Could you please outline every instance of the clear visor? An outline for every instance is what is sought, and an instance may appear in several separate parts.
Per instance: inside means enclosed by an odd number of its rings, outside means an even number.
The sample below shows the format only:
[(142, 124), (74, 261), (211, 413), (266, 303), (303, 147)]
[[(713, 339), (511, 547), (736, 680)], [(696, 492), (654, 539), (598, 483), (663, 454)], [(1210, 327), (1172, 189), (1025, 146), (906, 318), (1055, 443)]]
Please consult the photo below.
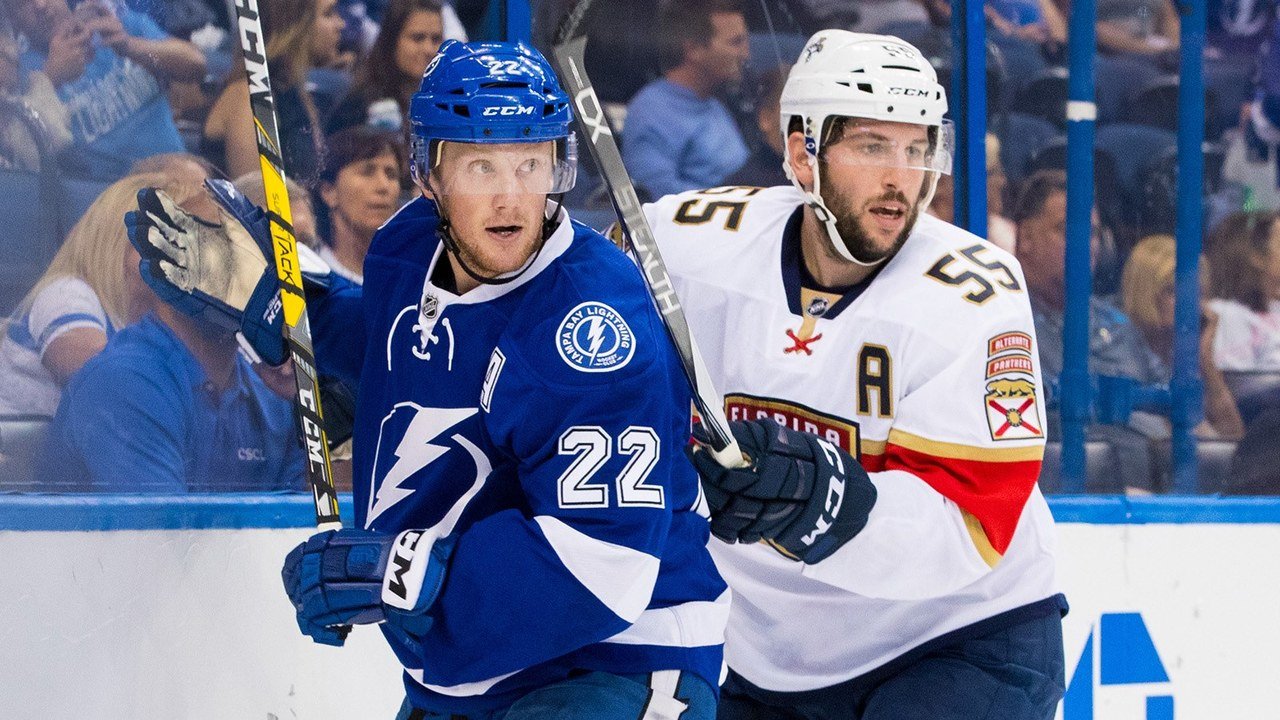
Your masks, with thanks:
[(938, 127), (894, 122), (864, 122), (839, 118), (844, 121), (831, 133), (832, 139), (824, 144), (823, 158), (828, 164), (867, 167), (890, 167), (950, 174), (954, 149), (954, 127), (948, 120)]
[(531, 194), (546, 195), (564, 193), (573, 187), (576, 177), (576, 142), (572, 135), (565, 140), (530, 143), (509, 143), (497, 144), (442, 141), (431, 144), (428, 175), (429, 189), (438, 195), (486, 195)]

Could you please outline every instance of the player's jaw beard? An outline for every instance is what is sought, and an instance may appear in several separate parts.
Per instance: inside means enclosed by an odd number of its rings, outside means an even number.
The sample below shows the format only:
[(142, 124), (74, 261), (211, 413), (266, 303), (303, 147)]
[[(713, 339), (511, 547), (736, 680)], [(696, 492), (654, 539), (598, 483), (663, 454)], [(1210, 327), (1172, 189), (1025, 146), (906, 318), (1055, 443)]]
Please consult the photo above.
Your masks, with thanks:
[[(913, 229), (919, 214), (921, 202), (910, 202), (902, 191), (890, 191), (863, 204), (861, 215), (852, 209), (851, 203), (837, 193), (828, 198), (825, 187), (822, 193), (823, 200), (836, 219), (836, 227), (842, 241), (849, 252), (861, 262), (872, 263), (894, 256), (901, 248)], [(870, 213), (870, 207), (877, 202), (895, 201), (907, 206), (903, 228), (888, 248), (880, 249), (871, 235), (863, 226), (861, 216)]]

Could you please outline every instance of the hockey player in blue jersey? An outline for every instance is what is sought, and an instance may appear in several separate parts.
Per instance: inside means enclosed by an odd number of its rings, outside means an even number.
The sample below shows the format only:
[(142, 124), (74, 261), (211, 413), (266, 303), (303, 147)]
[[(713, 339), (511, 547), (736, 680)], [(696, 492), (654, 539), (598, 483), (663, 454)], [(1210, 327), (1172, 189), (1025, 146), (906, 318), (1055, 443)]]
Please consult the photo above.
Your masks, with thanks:
[[(321, 270), (308, 276), (308, 297), (319, 369), (359, 386), (354, 445), (354, 527), (317, 534), (290, 552), (282, 574), (302, 631), (318, 642), (342, 645), (347, 624), (378, 624), (403, 666), (407, 696), (398, 718), (684, 718), (714, 717), (729, 595), (705, 547), (709, 534), (694, 471), (681, 454), (690, 430), (690, 391), (636, 266), (599, 234), (569, 220), (558, 199), (573, 185), (577, 161), (568, 99), (543, 57), (525, 44), (448, 42), (432, 61), (411, 104), (413, 176), (423, 192), (377, 231), (365, 262), (363, 290)], [(167, 241), (187, 225), (153, 194), (143, 196), (134, 234), (152, 284), (197, 312), (215, 311), (237, 318), (241, 311), (172, 272), (192, 243)], [(265, 357), (283, 360), (279, 339), (262, 332), (263, 283), (244, 313), (245, 331)], [(224, 205), (260, 239), (266, 238), (262, 212), (220, 189)]]

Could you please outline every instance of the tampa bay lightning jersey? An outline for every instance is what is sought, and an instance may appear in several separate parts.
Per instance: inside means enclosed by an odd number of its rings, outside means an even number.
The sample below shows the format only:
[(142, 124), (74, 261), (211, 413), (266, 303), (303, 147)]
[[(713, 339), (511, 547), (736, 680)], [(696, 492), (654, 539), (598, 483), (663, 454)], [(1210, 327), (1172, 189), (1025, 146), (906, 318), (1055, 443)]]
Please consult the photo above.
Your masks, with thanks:
[(360, 381), (353, 449), (356, 525), (390, 533), (418, 527), (458, 537), (428, 631), (419, 637), (385, 625), (383, 631), (403, 666), (409, 699), (417, 707), (448, 713), (473, 713), (505, 706), (529, 691), (583, 669), (632, 674), (672, 668), (696, 673), (714, 687), (718, 684), (729, 595), (706, 549), (709, 525), (700, 513), (698, 477), (681, 452), (690, 432), (690, 391), (636, 266), (599, 234), (561, 215), (560, 223), (526, 271), (507, 285), (484, 285), (458, 296), (429, 282), (436, 263), (447, 262), (436, 234), (435, 204), (421, 198), (405, 206), (376, 235), (365, 262), (363, 290), (341, 284), (315, 303), (317, 355), (324, 371)]

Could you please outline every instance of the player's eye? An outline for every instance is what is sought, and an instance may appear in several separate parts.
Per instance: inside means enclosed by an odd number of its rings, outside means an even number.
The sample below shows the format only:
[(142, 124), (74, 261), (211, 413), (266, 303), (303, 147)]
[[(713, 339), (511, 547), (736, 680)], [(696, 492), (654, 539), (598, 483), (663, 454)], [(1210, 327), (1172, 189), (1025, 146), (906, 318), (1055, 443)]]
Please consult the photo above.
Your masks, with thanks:
[(539, 158), (527, 158), (518, 168), (518, 172), (521, 174), (528, 175), (538, 172), (543, 169), (545, 163), (543, 159)]
[(881, 157), (887, 153), (887, 145), (880, 142), (868, 141), (860, 143), (855, 146), (855, 150), (863, 156), (875, 158)]
[(495, 169), (491, 161), (482, 159), (472, 160), (468, 165), (468, 170), (471, 174), (478, 175), (489, 175), (493, 173)]

